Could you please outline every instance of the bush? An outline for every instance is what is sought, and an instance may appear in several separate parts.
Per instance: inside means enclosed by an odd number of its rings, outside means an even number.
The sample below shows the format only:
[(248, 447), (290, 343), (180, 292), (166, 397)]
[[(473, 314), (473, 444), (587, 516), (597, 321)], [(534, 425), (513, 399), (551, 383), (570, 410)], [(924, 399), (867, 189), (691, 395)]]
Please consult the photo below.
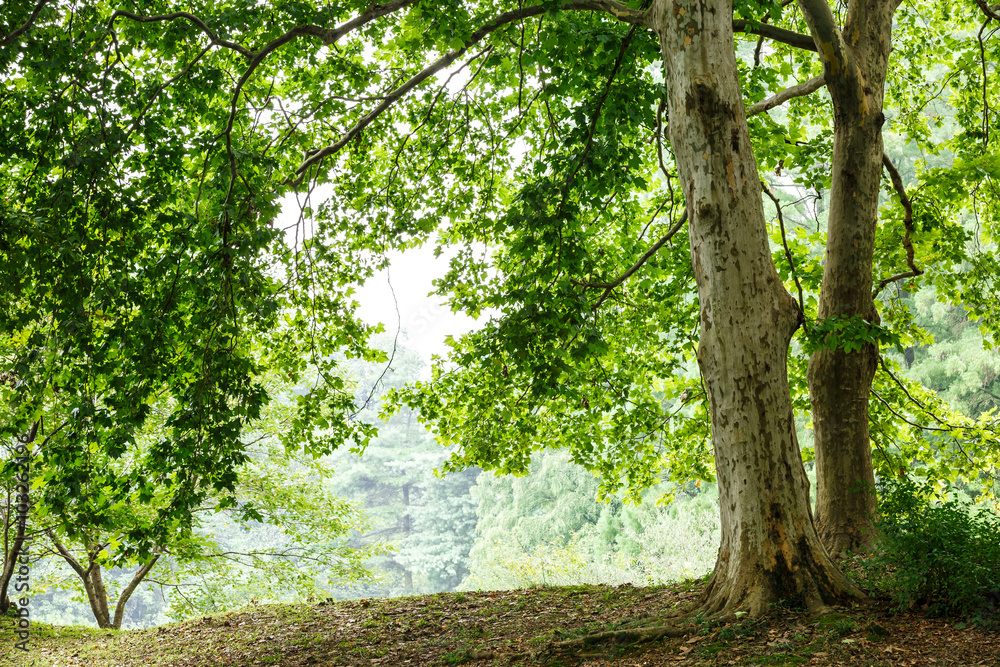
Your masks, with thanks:
[(937, 494), (930, 482), (918, 484), (909, 479), (901, 478), (879, 483), (879, 547), (864, 568), (874, 574), (875, 587), (887, 594), (900, 609), (921, 605), (932, 615), (962, 616), (981, 625), (997, 625), (1000, 621), (1000, 609), (997, 604), (1000, 593), (1000, 518), (988, 510), (975, 507), (972, 503), (944, 495), (941, 501), (933, 500)]

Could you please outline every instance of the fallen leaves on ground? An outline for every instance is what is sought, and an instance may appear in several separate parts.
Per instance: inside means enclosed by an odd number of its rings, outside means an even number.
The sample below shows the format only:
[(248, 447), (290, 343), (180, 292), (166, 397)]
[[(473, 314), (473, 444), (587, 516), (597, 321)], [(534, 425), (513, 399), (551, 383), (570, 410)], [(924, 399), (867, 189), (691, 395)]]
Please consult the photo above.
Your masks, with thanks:
[(110, 667), (189, 666), (276, 667), (547, 664), (592, 667), (653, 667), (663, 665), (869, 665), (887, 667), (939, 666), (1000, 666), (1000, 633), (983, 631), (949, 619), (927, 619), (916, 613), (895, 613), (877, 602), (818, 616), (779, 607), (763, 619), (735, 618), (711, 621), (696, 618), (687, 636), (637, 645), (592, 647), (587, 654), (559, 652), (556, 642), (590, 633), (643, 626), (696, 599), (701, 588), (698, 584), (653, 588), (593, 586), (531, 588), (524, 590), (442, 594), (401, 598), (346, 601), (303, 605), (255, 605), (242, 610), (150, 629), (120, 632), (44, 627), (35, 628), (29, 654), (11, 650), (0, 664), (30, 667), (106, 666)]

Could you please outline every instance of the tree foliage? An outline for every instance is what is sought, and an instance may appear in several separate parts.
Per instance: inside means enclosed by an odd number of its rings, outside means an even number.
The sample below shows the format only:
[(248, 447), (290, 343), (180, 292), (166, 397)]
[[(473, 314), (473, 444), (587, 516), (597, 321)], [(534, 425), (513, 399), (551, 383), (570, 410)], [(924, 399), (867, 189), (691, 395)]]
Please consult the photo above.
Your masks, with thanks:
[[(729, 339), (719, 331), (771, 297), (745, 300), (712, 318), (712, 300), (730, 292), (706, 285), (704, 275), (732, 276), (748, 269), (733, 258), (698, 255), (743, 222), (754, 244), (760, 239), (757, 179), (763, 179), (775, 212), (768, 266), (745, 277), (780, 300), (782, 323), (760, 329), (782, 349), (761, 364), (784, 412), (785, 329), (797, 329), (801, 350), (877, 356), (879, 344), (912, 345), (920, 337), (898, 299), (926, 288), (979, 321), (991, 342), (996, 321), (997, 131), (998, 13), (986, 3), (737, 2), (716, 31), (680, 33), (685, 7), (598, 0), (484, 3), (456, 0), (226, 2), (156, 0), (127, 6), (43, 1), (5, 3), (2, 9), (0, 131), (0, 356), (12, 381), (0, 389), (11, 416), (1, 427), (8, 437), (42, 425), (33, 458), (38, 503), (68, 531), (79, 519), (109, 530), (123, 502), (159, 499), (156, 519), (122, 539), (121, 557), (148, 557), (158, 542), (193, 529), (193, 510), (215, 493), (222, 507), (237, 507), (238, 470), (249, 461), (248, 427), (272, 400), (263, 377), (272, 369), (300, 388), (280, 440), (318, 456), (346, 443), (363, 450), (374, 428), (356, 417), (355, 395), (337, 369), (337, 355), (385, 360), (367, 344), (374, 329), (354, 317), (353, 288), (386, 263), (386, 251), (431, 242), (456, 253), (438, 287), (454, 307), (484, 319), (482, 328), (456, 341), (429, 381), (396, 393), (394, 405), (416, 408), (442, 441), (457, 447), (448, 468), (476, 465), (501, 472), (524, 472), (537, 449), (566, 447), (574, 461), (600, 474), (603, 494), (649, 486), (662, 477), (711, 479), (710, 416), (716, 456), (731, 454), (739, 428), (721, 436), (717, 416)], [(829, 306), (822, 247), (851, 247), (842, 220), (823, 214), (848, 204), (842, 135), (857, 113), (872, 136), (852, 139), (869, 151), (886, 132), (928, 157), (899, 167), (886, 155), (885, 199), (868, 255), (840, 280), (875, 289), (879, 302)], [(940, 453), (996, 451), (990, 417), (949, 427), (954, 446), (943, 447), (923, 428), (942, 418), (936, 401), (897, 381), (890, 361), (880, 365), (869, 419), (906, 462), (916, 447)], [(884, 89), (864, 90), (862, 69), (840, 30), (861, 30), (857, 12), (888, 12), (893, 46)], [(686, 75), (685, 47), (700, 48), (733, 29), (737, 59), (713, 64), (733, 82), (744, 111), (720, 114), (720, 83)], [(691, 198), (697, 174), (709, 193), (749, 183), (723, 223), (704, 226), (706, 208)], [(784, 224), (781, 190), (814, 198), (815, 229)], [(158, 401), (167, 401), (163, 436), (145, 448), (137, 442)], [(732, 122), (732, 135), (713, 152), (691, 143), (698, 131), (718, 140), (708, 117)], [(804, 391), (805, 357), (793, 355), (791, 385)], [(294, 196), (298, 220), (285, 222), (278, 208)], [(695, 358), (714, 369), (704, 381), (689, 370)], [(868, 197), (861, 205), (873, 225), (877, 202)], [(240, 504), (247, 519), (262, 516), (257, 505)]]

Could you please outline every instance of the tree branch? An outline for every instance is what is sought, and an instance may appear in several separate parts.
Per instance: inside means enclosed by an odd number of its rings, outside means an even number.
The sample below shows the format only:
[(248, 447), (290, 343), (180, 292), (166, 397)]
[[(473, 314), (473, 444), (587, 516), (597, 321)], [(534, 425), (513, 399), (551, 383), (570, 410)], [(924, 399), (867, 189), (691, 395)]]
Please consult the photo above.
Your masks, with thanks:
[(861, 102), (862, 114), (867, 107), (864, 79), (859, 67), (848, 46), (838, 25), (827, 0), (797, 0), (812, 34), (812, 38), (823, 65), (826, 84), (830, 90), (836, 104), (842, 109), (857, 108), (857, 103)]
[(333, 44), (346, 34), (376, 19), (397, 11), (416, 2), (418, 0), (394, 0), (381, 5), (373, 5), (362, 14), (334, 29), (326, 31), (324, 35), (320, 35), (324, 40), (327, 45)]
[(984, 14), (984, 15), (993, 20), (1000, 21), (1000, 4), (991, 7), (985, 0), (974, 0)]
[(883, 153), (882, 161), (883, 165), (890, 175), (890, 179), (904, 209), (904, 225), (905, 229), (903, 243), (906, 253), (906, 261), (909, 268), (908, 272), (899, 273), (881, 281), (873, 292), (873, 298), (879, 294), (886, 286), (893, 282), (907, 278), (919, 276), (924, 272), (915, 265), (914, 256), (914, 250), (911, 239), (914, 230), (913, 221), (912, 204), (906, 192), (901, 176), (887, 155)]
[(982, 72), (982, 90), (983, 112), (982, 126), (983, 132), (983, 144), (984, 150), (988, 148), (990, 141), (990, 109), (988, 91), (989, 91), (988, 62), (983, 34), (993, 17), (989, 17), (983, 23), (977, 35), (980, 55), (980, 61)]
[(303, 181), (308, 170), (329, 156), (334, 155), (397, 101), (417, 86), (461, 57), (472, 47), (494, 31), (508, 24), (545, 13), (546, 9), (540, 6), (534, 6), (508, 11), (498, 16), (494, 21), (479, 28), (467, 40), (462, 48), (449, 52), (392, 91), (373, 109), (362, 117), (335, 142), (323, 148), (312, 151), (296, 170), (293, 177), (286, 182), (293, 187), (298, 187)]
[(45, 5), (51, 0), (39, 0), (31, 14), (22, 25), (10, 33), (0, 41), (0, 47), (6, 47), (23, 34), (28, 31), (37, 19)]
[(791, 99), (808, 95), (825, 86), (825, 79), (822, 75), (813, 78), (807, 81), (790, 87), (780, 91), (771, 97), (756, 103), (749, 107), (746, 112), (747, 117), (754, 116), (781, 105)]
[(162, 553), (156, 553), (149, 562), (144, 565), (137, 571), (128, 585), (121, 593), (117, 602), (114, 615), (113, 626), (116, 629), (120, 629), (126, 604), (137, 587), (153, 567)]
[(574, 169), (565, 180), (561, 200), (558, 207), (558, 211), (562, 211), (567, 201), (571, 184), (582, 166), (592, 146), (597, 125), (603, 108), (637, 27), (633, 26), (623, 40), (611, 72), (606, 82), (591, 119), (588, 130), (587, 141), (576, 162)]
[(46, 533), (60, 554), (81, 579), (93, 614), (100, 627), (106, 627), (107, 623), (102, 626), (102, 620), (110, 621), (106, 612), (107, 600), (99, 596), (94, 584), (94, 580), (92, 576), (99, 567), (95, 561), (91, 560), (88, 567), (84, 569), (63, 544), (58, 541), (53, 530), (47, 529)]
[(816, 52), (817, 46), (811, 36), (763, 23), (753, 25), (744, 20), (733, 20), (733, 31), (756, 35), (791, 46), (805, 50)]
[(125, 10), (116, 10), (112, 15), (108, 24), (108, 29), (113, 31), (113, 24), (118, 17), (124, 17), (139, 23), (148, 23), (168, 21), (183, 19), (191, 23), (201, 30), (213, 43), (233, 50), (248, 58), (254, 58), (254, 52), (243, 46), (227, 40), (220, 39), (203, 20), (187, 12), (176, 12), (162, 15), (148, 16), (139, 15)]
[(53, 530), (47, 529), (46, 533), (60, 554), (77, 574), (83, 579), (89, 578), (90, 570), (84, 568), (75, 558), (56, 538)]
[(913, 271), (908, 271), (895, 274), (881, 281), (873, 292), (873, 298), (879, 294), (886, 286), (895, 282), (920, 275), (921, 274)]
[[(548, 9), (542, 6), (531, 6), (509, 11), (499, 15), (496, 19), (473, 32), (462, 47), (446, 54), (385, 96), (378, 106), (361, 118), (335, 142), (323, 148), (312, 151), (285, 183), (297, 188), (304, 179), (307, 171), (327, 157), (334, 155), (397, 101), (425, 80), (449, 66), (487, 36), (503, 26), (547, 13)], [(597, 11), (609, 13), (619, 20), (636, 25), (648, 27), (648, 11), (632, 9), (616, 0), (582, 0), (577, 2), (571, 2), (559, 8), (559, 11)], [(238, 86), (244, 82), (245, 76)]]
[(789, 263), (792, 276), (798, 291), (799, 303), (801, 317), (805, 317), (803, 291), (800, 282), (796, 273), (792, 256), (786, 238), (786, 231), (783, 218), (783, 214), (778, 198), (771, 192), (766, 183), (762, 182), (762, 190), (772, 201), (776, 208), (782, 239), (782, 241), (788, 263)]
[(612, 289), (620, 285), (632, 275), (672, 237), (687, 220), (687, 212), (685, 211), (680, 218), (661, 239), (660, 239), (630, 268), (624, 273), (612, 282), (605, 282), (571, 281), (575, 285), (589, 288)]
[(947, 432), (954, 429), (949, 428), (942, 428), (923, 425), (918, 424), (911, 421), (902, 415), (893, 408), (886, 399), (881, 396), (874, 388), (871, 388), (869, 392), (885, 405), (887, 409), (899, 419), (916, 428), (935, 431), (942, 431)]
[(613, 290), (619, 286), (640, 268), (661, 248), (676, 234), (687, 221), (687, 213), (686, 209), (676, 223), (669, 229), (667, 233), (651, 246), (637, 262), (624, 273), (612, 282), (608, 283), (576, 282), (574, 284), (592, 288), (603, 288), (604, 292), (592, 308), (597, 308), (609, 297)]
[(649, 22), (649, 10), (634, 9), (616, 0), (581, 0), (561, 8), (565, 10), (576, 10), (605, 12), (610, 14), (620, 21), (644, 27), (652, 27)]
[(933, 413), (922, 403), (915, 398), (913, 396), (897, 376), (889, 369), (881, 355), (879, 355), (878, 362), (881, 367), (899, 387), (905, 393), (909, 400), (940, 424), (950, 426), (950, 425)]
[(130, 134), (134, 131), (159, 96), (163, 91), (174, 83), (185, 77), (194, 67), (200, 59), (206, 55), (211, 49), (211, 44), (199, 52), (183, 69), (183, 70), (160, 85), (151, 95), (143, 108), (135, 118), (129, 127), (128, 132)]

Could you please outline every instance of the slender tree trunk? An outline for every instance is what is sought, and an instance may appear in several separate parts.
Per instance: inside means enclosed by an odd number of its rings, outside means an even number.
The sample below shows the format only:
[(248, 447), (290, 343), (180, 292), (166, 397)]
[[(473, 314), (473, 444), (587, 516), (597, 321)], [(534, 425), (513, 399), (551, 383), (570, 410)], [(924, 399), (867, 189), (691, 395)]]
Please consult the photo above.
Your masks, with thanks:
[(18, 524), (17, 531), (9, 551), (5, 551), (5, 558), (3, 571), (0, 575), (0, 615), (5, 614), (11, 606), (11, 601), (9, 597), (9, 586), (17, 567), (18, 556), (25, 540), (24, 526)]
[(91, 559), (87, 568), (83, 567), (68, 550), (55, 536), (54, 531), (48, 529), (46, 533), (60, 554), (81, 579), (95, 620), (101, 629), (111, 628), (111, 623), (106, 594), (100, 574), (100, 566)]
[(775, 270), (768, 245), (758, 172), (750, 144), (733, 47), (732, 3), (698, 0), (658, 1), (652, 6), (651, 23), (660, 36), (668, 88), (669, 133), (687, 203), (693, 266), (699, 292), (701, 328), (698, 359), (710, 398), (713, 445), (719, 484), (722, 538), (715, 570), (706, 592), (706, 610), (723, 613), (743, 607), (758, 615), (778, 600), (797, 601), (812, 609), (863, 595), (836, 569), (815, 530), (808, 501), (808, 484), (795, 433), (786, 366), (788, 344), (802, 317), (791, 295), (785, 290)]
[[(12, 504), (8, 494), (8, 507), (5, 525), (5, 545), (3, 570), (0, 574), (0, 614), (6, 613), (12, 604), (9, 595), (10, 583), (17, 568), (21, 550), (26, 540), (26, 521), (21, 520), (21, 501)], [(30, 447), (35, 440), (42, 421), (38, 419), (20, 440), (21, 444), (28, 446), (28, 461), (31, 453)], [(11, 522), (16, 525), (16, 533), (8, 550), (6, 542)], [(30, 503), (27, 492), (14, 494), (14, 499), (22, 499), (28, 505), (25, 510), (30, 510)], [(15, 483), (15, 490), (19, 484), (30, 485), (30, 481), (26, 480)], [(23, 473), (27, 478), (28, 470), (27, 464)]]
[(132, 594), (145, 577), (154, 566), (161, 554), (162, 553), (155, 553), (148, 563), (139, 568), (131, 581), (121, 593), (116, 604), (114, 617), (112, 627), (117, 630), (121, 628), (125, 607)]
[[(847, 67), (828, 59), (825, 76), (834, 101), (834, 134), (833, 167), (824, 269), (818, 312), (820, 319), (859, 315), (869, 322), (879, 323), (872, 295), (873, 256), (882, 166), (883, 93), (891, 36), (891, 21), (896, 2), (883, 0), (855, 0), (850, 4), (843, 39), (853, 61)], [(870, 389), (877, 363), (877, 348), (870, 344), (855, 352), (821, 349), (810, 358), (808, 373), (814, 427), (817, 482), (816, 526), (830, 553), (867, 549), (873, 539), (873, 518), (876, 508), (868, 417)], [(808, 0), (802, 3), (807, 15), (823, 9), (827, 0)]]
[[(97, 619), (99, 627), (106, 629), (112, 627), (107, 591), (103, 581), (101, 566), (97, 563), (92, 561), (89, 570), (90, 573), (89, 584), (93, 592), (93, 597), (96, 601), (99, 609), (100, 614)], [(89, 583), (85, 581), (85, 586)]]

